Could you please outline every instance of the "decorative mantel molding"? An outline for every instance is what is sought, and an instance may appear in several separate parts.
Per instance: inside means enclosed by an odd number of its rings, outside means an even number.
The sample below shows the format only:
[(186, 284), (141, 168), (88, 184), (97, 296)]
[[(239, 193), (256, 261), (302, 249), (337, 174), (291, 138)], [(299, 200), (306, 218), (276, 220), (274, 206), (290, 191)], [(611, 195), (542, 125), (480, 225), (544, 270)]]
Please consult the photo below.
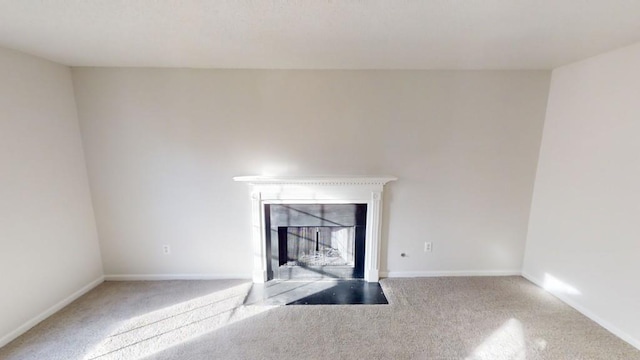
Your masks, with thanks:
[(377, 282), (379, 278), (379, 273), (382, 215), (382, 198), (383, 188), (386, 183), (397, 180), (397, 177), (385, 176), (280, 176), (276, 177), (264, 176), (240, 176), (232, 178), (236, 181), (248, 183), (251, 187), (252, 213), (252, 231), (254, 262), (253, 281), (259, 283), (267, 281), (266, 229), (264, 215), (264, 204), (293, 204), (297, 203), (318, 204), (362, 203), (367, 204), (367, 220), (365, 240), (365, 260), (364, 279), (369, 282)]
[(310, 185), (378, 185), (382, 186), (391, 181), (397, 180), (397, 177), (385, 176), (277, 176), (239, 176), (233, 178), (235, 181), (246, 182), (252, 185), (266, 184), (285, 185), (303, 184)]

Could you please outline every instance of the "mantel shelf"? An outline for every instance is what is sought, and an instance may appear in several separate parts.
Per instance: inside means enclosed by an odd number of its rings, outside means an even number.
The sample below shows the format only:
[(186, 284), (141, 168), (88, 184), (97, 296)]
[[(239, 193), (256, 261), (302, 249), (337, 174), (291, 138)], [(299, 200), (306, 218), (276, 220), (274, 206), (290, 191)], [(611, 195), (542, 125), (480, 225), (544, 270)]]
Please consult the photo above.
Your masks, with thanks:
[(397, 180), (397, 177), (387, 176), (238, 176), (233, 178), (234, 181), (245, 182), (253, 185), (266, 184), (286, 184), (329, 185), (384, 185), (389, 182)]

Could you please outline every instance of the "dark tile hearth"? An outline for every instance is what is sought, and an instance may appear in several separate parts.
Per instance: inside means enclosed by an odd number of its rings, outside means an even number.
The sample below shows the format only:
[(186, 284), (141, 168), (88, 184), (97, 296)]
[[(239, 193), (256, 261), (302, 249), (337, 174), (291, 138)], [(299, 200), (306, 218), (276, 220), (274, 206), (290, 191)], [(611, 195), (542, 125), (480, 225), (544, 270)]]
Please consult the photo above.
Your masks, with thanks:
[(337, 282), (334, 286), (289, 303), (286, 305), (368, 305), (389, 304), (379, 283), (371, 283), (360, 280), (346, 280)]
[(369, 305), (388, 304), (387, 299), (379, 283), (369, 283), (362, 280), (331, 280), (289, 281), (276, 280), (261, 284), (254, 284), (245, 301), (245, 305)]

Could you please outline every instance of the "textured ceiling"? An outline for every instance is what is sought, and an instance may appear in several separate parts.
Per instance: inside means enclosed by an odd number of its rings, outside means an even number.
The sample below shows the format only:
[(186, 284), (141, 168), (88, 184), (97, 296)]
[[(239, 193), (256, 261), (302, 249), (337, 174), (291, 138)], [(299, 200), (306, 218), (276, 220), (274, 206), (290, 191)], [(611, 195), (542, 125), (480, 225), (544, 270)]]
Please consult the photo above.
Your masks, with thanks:
[(0, 46), (16, 49), (72, 66), (122, 66), (221, 68), (323, 69), (549, 69), (640, 41), (640, 0), (306, 0), (208, 0), (0, 0)]

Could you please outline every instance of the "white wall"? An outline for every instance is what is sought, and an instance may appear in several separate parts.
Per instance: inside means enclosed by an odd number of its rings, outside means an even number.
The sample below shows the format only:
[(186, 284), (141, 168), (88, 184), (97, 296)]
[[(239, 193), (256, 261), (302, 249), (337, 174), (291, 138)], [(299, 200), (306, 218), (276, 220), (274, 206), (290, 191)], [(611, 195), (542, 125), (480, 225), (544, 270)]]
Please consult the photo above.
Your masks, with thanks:
[(83, 291), (100, 281), (102, 270), (97, 236), (79, 130), (70, 70), (66, 67), (0, 48), (0, 275), (0, 347)]
[[(250, 237), (250, 204), (248, 186), (231, 181), (233, 176), (263, 174), (333, 175), (337, 174), (394, 175), (401, 179), (387, 188), (382, 267), (396, 275), (429, 274), (439, 271), (506, 272), (519, 273), (521, 268), (531, 196), (548, 91), (550, 71), (457, 71), (250, 71), (75, 68), (73, 75), (106, 275), (157, 274), (190, 274), (249, 277), (252, 271)], [(435, 249), (430, 255), (423, 252), (423, 241), (432, 241)], [(172, 255), (162, 255), (162, 244), (171, 245)]]
[(640, 349), (640, 289), (638, 278), (640, 271), (640, 66), (640, 43), (632, 46), (553, 70), (549, 101), (533, 200), (524, 267), (525, 276), (549, 288), (555, 293)]

